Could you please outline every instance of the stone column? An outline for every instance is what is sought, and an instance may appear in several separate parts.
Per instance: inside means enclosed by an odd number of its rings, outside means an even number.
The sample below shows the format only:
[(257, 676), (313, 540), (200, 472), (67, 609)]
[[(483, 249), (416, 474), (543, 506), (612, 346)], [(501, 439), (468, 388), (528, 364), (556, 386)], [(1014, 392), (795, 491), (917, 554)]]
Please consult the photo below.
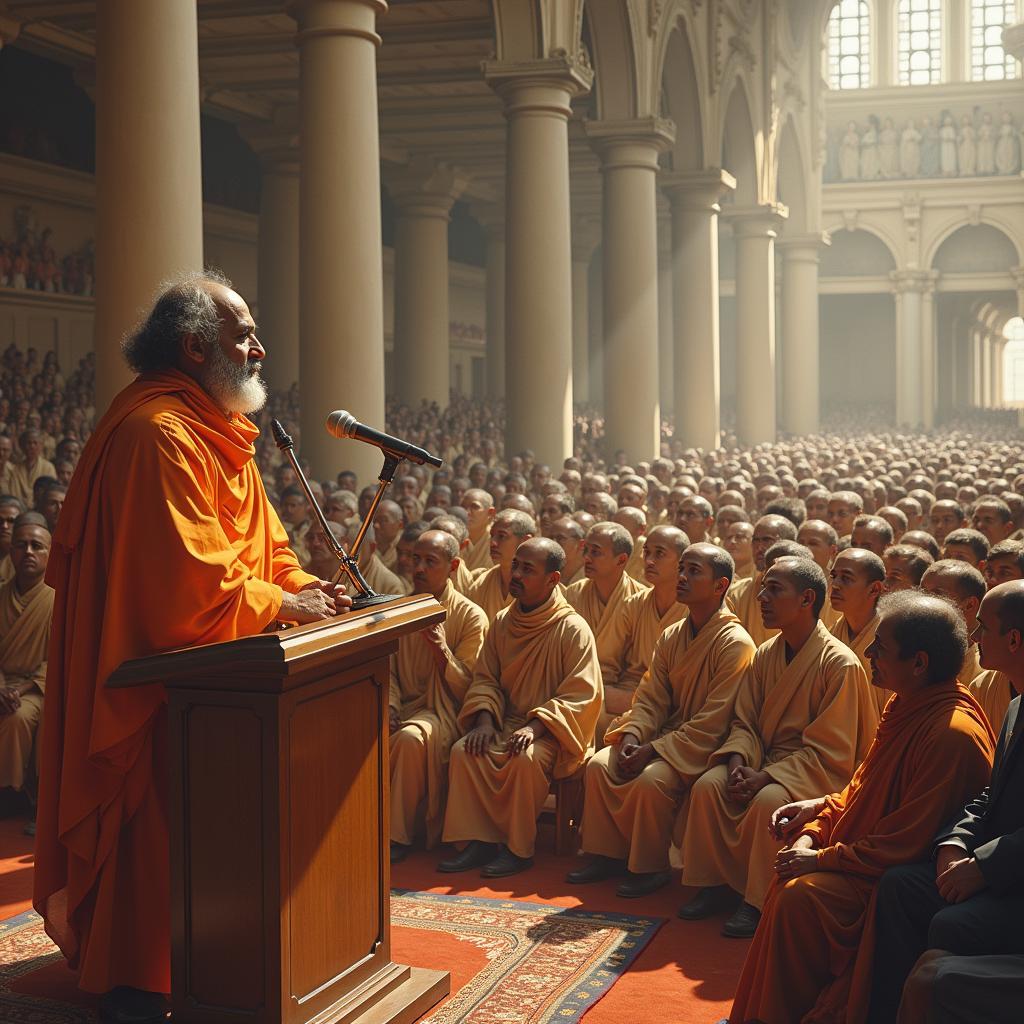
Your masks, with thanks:
[(586, 403), (590, 401), (590, 299), (589, 282), (591, 262), (599, 237), (595, 223), (590, 218), (578, 218), (573, 225), (572, 236), (572, 291), (573, 313), (572, 376), (573, 402)]
[(659, 405), (662, 418), (674, 417), (674, 393), (673, 389), (674, 373), (674, 308), (672, 260), (671, 215), (667, 217), (659, 216), (658, 225), (658, 357)]
[(922, 426), (927, 430), (933, 429), (935, 422), (938, 391), (937, 371), (938, 367), (935, 316), (935, 291), (938, 273), (933, 271), (927, 273), (922, 290), (921, 313), (922, 393)]
[(983, 340), (981, 327), (973, 327), (970, 331), (970, 368), (971, 372), (970, 387), (970, 403), (973, 407), (980, 408), (983, 404), (983, 388), (982, 384), (983, 370)]
[(658, 155), (675, 139), (672, 122), (652, 118), (620, 122), (587, 122), (587, 136), (602, 159), (603, 187), (603, 233), (606, 438), (609, 451), (624, 449), (631, 460), (650, 460), (660, 453), (660, 424), (658, 372), (658, 325), (657, 185)]
[(486, 309), (486, 394), (493, 398), (503, 398), (505, 394), (505, 279), (506, 271), (505, 248), (505, 217), (503, 203), (479, 204), (472, 205), (473, 215), (486, 234), (486, 267), (485, 271)]
[(928, 288), (929, 276), (927, 272), (916, 270), (891, 271), (896, 307), (896, 421), (899, 426), (919, 427), (923, 424), (925, 360), (922, 327), (922, 294)]
[(782, 256), (781, 309), (782, 352), (782, 427), (787, 433), (802, 435), (817, 433), (819, 429), (820, 406), (818, 266), (821, 248), (831, 242), (826, 234), (814, 233), (805, 235), (783, 236), (777, 244)]
[(113, 397), (133, 376), (121, 357), (120, 341), (150, 306), (159, 284), (172, 275), (203, 269), (203, 240), (197, 24), (196, 4), (190, 0), (138, 4), (137, 0), (107, 0), (96, 7), (96, 282), (95, 292), (96, 408), (101, 415)]
[(583, 63), (561, 54), (548, 59), (519, 63), (484, 62), (485, 78), (503, 99), (507, 123), (506, 238), (506, 455), (530, 448), (539, 460), (557, 467), (572, 451), (572, 301), (568, 137), (570, 98), (589, 89), (593, 75)]
[(384, 428), (383, 274), (380, 211), (380, 162), (377, 101), (376, 54), (380, 41), (375, 28), (377, 17), (388, 9), (384, 0), (296, 0), (290, 8), (299, 23), (296, 39), (300, 57), (301, 178), (300, 183), (300, 374), (303, 384), (301, 454), (310, 462), (315, 477), (332, 477), (342, 468), (354, 469), (362, 486), (371, 483), (380, 470), (382, 458), (371, 446), (333, 439), (323, 426), (328, 412), (342, 407), (370, 426)]
[(722, 169), (662, 174), (662, 182), (671, 205), (672, 229), (673, 350), (673, 389), (675, 413), (675, 435), (684, 445), (710, 450), (719, 447), (720, 413), (720, 345), (719, 322), (718, 231), (719, 198), (735, 188), (735, 179)]
[(764, 204), (756, 207), (735, 208), (729, 215), (736, 241), (737, 425), (739, 442), (747, 445), (774, 441), (776, 433), (775, 296), (774, 242), (788, 210), (780, 204)]
[(260, 157), (262, 170), (257, 260), (258, 321), (260, 340), (267, 349), (264, 376), (274, 389), (287, 390), (299, 378), (299, 203), (300, 203), (297, 123), (290, 125), (281, 124), (269, 129), (253, 128), (243, 132), (245, 139)]
[(1004, 403), (1004, 362), (1005, 350), (1008, 342), (1005, 338), (1000, 336), (994, 340), (993, 350), (992, 403), (995, 408), (1001, 408)]
[(981, 406), (987, 409), (992, 407), (992, 379), (993, 375), (992, 366), (992, 357), (993, 345), (991, 333), (987, 330), (983, 330), (981, 337), (981, 372), (980, 376), (981, 398)]
[(397, 398), (411, 408), (417, 408), (423, 400), (435, 403), (442, 409), (449, 405), (451, 375), (449, 298), (448, 227), (452, 205), (467, 181), (451, 167), (416, 157), (410, 165), (388, 176), (388, 190), (396, 209), (394, 292), (394, 363)]

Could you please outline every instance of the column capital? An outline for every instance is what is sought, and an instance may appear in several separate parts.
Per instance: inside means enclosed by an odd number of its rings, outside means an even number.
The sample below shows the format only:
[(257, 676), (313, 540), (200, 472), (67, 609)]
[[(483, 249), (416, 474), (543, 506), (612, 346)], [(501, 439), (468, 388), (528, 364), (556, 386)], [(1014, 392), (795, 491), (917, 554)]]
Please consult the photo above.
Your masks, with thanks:
[(658, 117), (615, 121), (584, 121), (584, 131), (591, 145), (601, 158), (603, 170), (635, 167), (658, 170), (658, 155), (670, 148), (675, 139), (675, 125), (670, 119)]
[(933, 294), (939, 275), (938, 271), (928, 271), (916, 269), (904, 269), (890, 272), (889, 276), (892, 283), (892, 292), (898, 295), (910, 292)]
[(389, 195), (402, 214), (448, 219), (453, 203), (468, 185), (469, 176), (451, 165), (418, 155), (408, 164), (389, 171), (384, 178)]
[(571, 114), (570, 99), (590, 91), (594, 74), (583, 52), (571, 54), (565, 51), (557, 51), (546, 59), (512, 62), (492, 60), (484, 60), (481, 65), (485, 81), (505, 102), (506, 115), (535, 111), (559, 114), (567, 118)]
[(312, 39), (327, 36), (352, 36), (365, 39), (379, 48), (382, 38), (376, 31), (376, 18), (388, 12), (387, 0), (331, 0), (327, 3), (322, 0), (289, 0), (285, 10), (298, 22), (298, 30), (295, 36), (295, 45), (301, 49), (304, 43)]
[(814, 232), (805, 234), (784, 234), (776, 240), (776, 246), (786, 262), (818, 262), (823, 248), (831, 244), (831, 236), (826, 232)]
[(776, 237), (788, 215), (788, 207), (781, 203), (767, 203), (749, 206), (732, 206), (722, 213), (722, 218), (731, 225), (735, 238), (767, 237), (772, 238)]
[(659, 173), (658, 184), (669, 199), (673, 209), (700, 210), (715, 212), (719, 211), (718, 200), (736, 189), (736, 178), (721, 167), (695, 171), (663, 171)]

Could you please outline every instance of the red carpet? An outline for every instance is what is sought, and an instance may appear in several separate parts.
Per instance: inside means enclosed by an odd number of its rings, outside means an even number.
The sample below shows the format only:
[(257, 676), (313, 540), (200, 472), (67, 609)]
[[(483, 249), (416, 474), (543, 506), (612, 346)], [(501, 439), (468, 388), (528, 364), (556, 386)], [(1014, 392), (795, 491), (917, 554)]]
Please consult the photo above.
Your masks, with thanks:
[[(434, 869), (439, 853), (416, 853), (393, 870), (392, 884), (397, 888), (549, 904), (595, 912), (609, 912), (668, 919), (622, 977), (583, 1017), (588, 1024), (627, 1024), (641, 1019), (678, 1024), (710, 1024), (727, 1013), (747, 944), (719, 937), (720, 919), (688, 925), (675, 917), (676, 909), (689, 894), (676, 883), (642, 900), (621, 900), (614, 895), (614, 882), (576, 888), (565, 884), (563, 875), (577, 862), (552, 855), (549, 832), (544, 829), (535, 867), (527, 873), (485, 887), (475, 871), (460, 876), (440, 875)], [(487, 953), (470, 942), (414, 928), (399, 927), (393, 930), (393, 954), (397, 962), (452, 971), (453, 993), (481, 971), (487, 962)], [(17, 915), (30, 907), (31, 879), (31, 840), (21, 834), (25, 819), (0, 820), (0, 920)], [(89, 1006), (75, 997), (72, 974), (57, 962), (18, 980), (17, 991)]]

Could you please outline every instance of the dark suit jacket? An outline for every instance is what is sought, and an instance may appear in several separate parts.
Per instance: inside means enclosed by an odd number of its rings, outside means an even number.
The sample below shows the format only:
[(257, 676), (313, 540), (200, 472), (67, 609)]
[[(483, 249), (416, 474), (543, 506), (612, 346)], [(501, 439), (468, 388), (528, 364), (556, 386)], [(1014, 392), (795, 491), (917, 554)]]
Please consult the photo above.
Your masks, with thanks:
[(1014, 728), (1020, 711), (1021, 699), (1018, 695), (1010, 704), (1003, 723), (996, 751), (991, 783), (980, 796), (967, 804), (959, 821), (937, 838), (936, 844), (956, 843), (973, 855), (992, 892), (1014, 896), (1024, 896), (1024, 752), (1024, 719), (1019, 730)]

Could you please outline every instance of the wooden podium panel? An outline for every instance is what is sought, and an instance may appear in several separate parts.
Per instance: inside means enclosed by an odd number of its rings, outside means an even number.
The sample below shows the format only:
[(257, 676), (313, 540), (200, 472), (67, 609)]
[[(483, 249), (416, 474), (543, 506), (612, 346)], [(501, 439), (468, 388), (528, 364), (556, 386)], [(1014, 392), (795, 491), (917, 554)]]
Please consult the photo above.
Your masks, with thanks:
[(172, 1018), (181, 1024), (408, 1024), (449, 992), (449, 974), (394, 965), (390, 957), (389, 770), (387, 743), (389, 660), (400, 636), (443, 620), (444, 610), (431, 597), (413, 596), (309, 626), (128, 662), (108, 681), (111, 686), (164, 682), (169, 698), (172, 973)]

